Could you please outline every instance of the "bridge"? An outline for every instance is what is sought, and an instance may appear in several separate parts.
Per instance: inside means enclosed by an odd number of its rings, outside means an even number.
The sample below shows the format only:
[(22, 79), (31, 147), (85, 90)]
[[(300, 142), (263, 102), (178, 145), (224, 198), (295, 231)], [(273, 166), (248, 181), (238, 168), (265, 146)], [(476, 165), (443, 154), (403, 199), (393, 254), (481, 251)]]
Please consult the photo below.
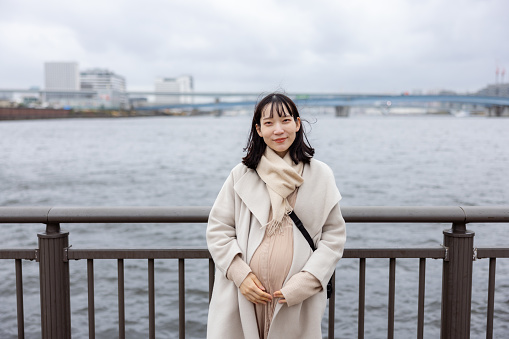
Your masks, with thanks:
[[(363, 106), (376, 106), (384, 108), (400, 104), (412, 104), (443, 103), (448, 104), (452, 107), (454, 105), (467, 105), (477, 107), (483, 107), (487, 108), (490, 116), (494, 116), (509, 115), (509, 98), (467, 95), (398, 95), (354, 94), (350, 95), (328, 94), (289, 94), (299, 107), (335, 107), (337, 116), (348, 116), (350, 107)], [(178, 103), (155, 105), (150, 105), (137, 107), (136, 110), (153, 110), (172, 109), (195, 110), (220, 110), (244, 108), (246, 107), (253, 108), (257, 101), (254, 97), (259, 97), (259, 94), (245, 93), (145, 93), (145, 95), (166, 95), (204, 97), (212, 97), (215, 101), (198, 103)], [(142, 94), (142, 92), (134, 92), (129, 95), (138, 94)]]
[[(483, 108), (487, 110), (489, 116), (509, 116), (509, 97), (483, 96), (463, 94), (459, 95), (405, 95), (383, 94), (364, 94), (310, 93), (287, 93), (300, 107), (334, 107), (337, 116), (348, 116), (351, 107), (379, 107), (387, 110), (391, 107), (405, 105), (421, 107), (433, 103), (437, 103), (448, 109), (456, 107)], [(133, 108), (138, 111), (175, 110), (190, 110), (217, 111), (247, 108), (251, 110), (264, 93), (242, 92), (163, 92), (141, 91), (127, 91), (125, 93), (133, 104)], [(77, 95), (85, 95), (91, 97), (98, 94), (95, 90), (77, 91), (63, 91), (32, 89), (0, 89), (0, 96), (16, 93), (25, 94), (32, 94), (41, 98), (48, 94)], [(173, 102), (159, 104), (148, 101), (148, 98), (156, 98), (159, 97), (174, 98)], [(137, 99), (145, 99), (143, 103), (134, 104)]]

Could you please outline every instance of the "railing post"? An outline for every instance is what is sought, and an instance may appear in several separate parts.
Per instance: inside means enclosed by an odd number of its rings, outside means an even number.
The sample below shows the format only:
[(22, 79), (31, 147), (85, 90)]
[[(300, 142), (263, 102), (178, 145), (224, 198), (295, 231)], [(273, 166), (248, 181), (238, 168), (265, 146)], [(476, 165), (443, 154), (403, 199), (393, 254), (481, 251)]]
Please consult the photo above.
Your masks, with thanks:
[(448, 250), (448, 257), (443, 262), (442, 291), (441, 324), (441, 339), (470, 339), (471, 300), (472, 284), (473, 248), (474, 232), (468, 231), (465, 223), (454, 223), (451, 229), (443, 231), (444, 237), (444, 245)]
[(39, 242), (39, 260), (40, 282), (41, 316), (41, 329), (42, 339), (49, 339), (60, 338), (64, 339), (71, 338), (70, 292), (69, 268), (68, 263), (64, 261), (64, 249), (68, 247), (68, 232), (61, 231), (60, 224), (46, 224), (46, 231), (38, 234)]

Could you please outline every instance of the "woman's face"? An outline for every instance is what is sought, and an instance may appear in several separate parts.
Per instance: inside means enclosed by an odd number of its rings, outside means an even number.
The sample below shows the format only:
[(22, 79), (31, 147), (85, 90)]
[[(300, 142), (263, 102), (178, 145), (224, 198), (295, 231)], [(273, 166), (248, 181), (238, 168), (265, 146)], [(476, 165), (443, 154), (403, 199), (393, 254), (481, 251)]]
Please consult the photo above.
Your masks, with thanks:
[(299, 130), (301, 125), (300, 118), (295, 119), (284, 109), (285, 115), (280, 117), (276, 112), (270, 118), (271, 106), (273, 104), (269, 104), (263, 109), (260, 124), (256, 124), (256, 129), (259, 136), (263, 138), (266, 145), (276, 152), (280, 157), (284, 157), (296, 138), (296, 134)]

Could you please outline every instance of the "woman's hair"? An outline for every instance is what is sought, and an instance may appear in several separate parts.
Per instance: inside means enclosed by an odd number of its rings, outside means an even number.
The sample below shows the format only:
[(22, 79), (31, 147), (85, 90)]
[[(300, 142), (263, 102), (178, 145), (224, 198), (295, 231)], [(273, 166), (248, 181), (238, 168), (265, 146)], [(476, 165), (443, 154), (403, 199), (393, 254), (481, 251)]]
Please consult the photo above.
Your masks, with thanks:
[[(285, 111), (296, 121), (300, 116), (297, 108), (294, 102), (287, 96), (281, 93), (275, 92), (267, 95), (258, 102), (255, 108), (250, 133), (248, 139), (247, 145), (243, 150), (248, 152), (242, 160), (243, 164), (252, 169), (256, 168), (267, 146), (262, 137), (259, 136), (256, 129), (257, 124), (261, 126), (261, 120), (264, 109), (267, 105), (271, 104), (270, 117), (273, 117), (274, 113), (281, 117), (286, 115)], [(296, 137), (289, 149), (291, 159), (296, 163), (300, 162), (309, 163), (314, 154), (314, 150), (310, 145), (301, 123), (301, 128), (296, 133)]]

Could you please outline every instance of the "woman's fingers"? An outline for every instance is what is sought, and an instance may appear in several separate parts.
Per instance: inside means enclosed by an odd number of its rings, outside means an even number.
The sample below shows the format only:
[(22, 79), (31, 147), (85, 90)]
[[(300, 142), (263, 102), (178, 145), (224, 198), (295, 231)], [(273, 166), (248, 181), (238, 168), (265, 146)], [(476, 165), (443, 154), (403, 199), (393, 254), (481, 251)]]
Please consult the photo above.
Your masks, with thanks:
[(275, 292), (274, 293), (274, 297), (277, 298), (282, 298), (277, 302), (282, 303), (286, 303), (286, 300), (284, 296), (281, 291), (277, 291)]
[(263, 291), (265, 291), (265, 289), (262, 284), (254, 274), (253, 275), (253, 281), (256, 285), (257, 287)]
[(239, 288), (241, 292), (246, 298), (248, 300), (256, 304), (261, 303), (265, 304), (267, 302), (272, 300), (272, 296), (264, 291), (265, 289), (261, 283), (253, 273), (249, 273), (245, 280), (244, 280)]

